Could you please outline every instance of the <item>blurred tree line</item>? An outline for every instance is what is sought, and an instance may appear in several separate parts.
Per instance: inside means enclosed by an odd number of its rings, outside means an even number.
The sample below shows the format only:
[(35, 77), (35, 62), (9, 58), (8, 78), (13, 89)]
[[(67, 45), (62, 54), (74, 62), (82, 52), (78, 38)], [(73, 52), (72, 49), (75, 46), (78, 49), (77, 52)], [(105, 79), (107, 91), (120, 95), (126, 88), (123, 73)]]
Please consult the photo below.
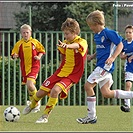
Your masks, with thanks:
[[(105, 13), (106, 25), (108, 27), (114, 29), (114, 9), (115, 7), (113, 6), (114, 2), (22, 2), (24, 3), (20, 3), (23, 8), (24, 6), (25, 10), (14, 14), (17, 25), (15, 25), (19, 28), (22, 24), (26, 23), (29, 24), (29, 8), (27, 7), (31, 6), (31, 11), (32, 27), (33, 31), (39, 30), (40, 31), (58, 31), (62, 30), (60, 28), (62, 24), (66, 19), (67, 17), (71, 17), (75, 19), (79, 22), (81, 29), (81, 31), (89, 31), (89, 29), (86, 23), (86, 18), (89, 13), (95, 10), (101, 10)], [(132, 12), (130, 11), (125, 8), (119, 8), (118, 11), (118, 17), (126, 15), (127, 16)]]

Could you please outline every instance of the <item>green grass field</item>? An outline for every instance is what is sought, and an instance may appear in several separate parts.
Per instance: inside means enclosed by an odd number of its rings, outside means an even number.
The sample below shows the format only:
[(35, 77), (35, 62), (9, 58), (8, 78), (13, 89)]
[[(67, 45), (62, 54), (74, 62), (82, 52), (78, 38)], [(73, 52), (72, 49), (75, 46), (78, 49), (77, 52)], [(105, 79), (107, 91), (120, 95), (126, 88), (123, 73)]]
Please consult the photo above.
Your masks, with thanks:
[[(50, 132), (55, 132), (55, 131), (59, 132), (63, 131), (64, 132), (69, 132), (67, 131), (75, 132), (79, 131), (80, 132), (87, 132), (91, 131), (91, 132), (95, 131), (96, 132), (109, 131), (114, 132), (112, 131), (121, 132), (119, 131), (125, 132), (123, 131), (129, 132), (133, 131), (133, 113), (132, 109), (130, 113), (125, 113), (121, 111), (119, 106), (97, 106), (97, 114), (98, 120), (96, 124), (80, 124), (76, 122), (76, 118), (81, 117), (85, 117), (83, 116), (87, 115), (87, 111), (85, 106), (56, 106), (49, 118), (49, 122), (45, 124), (36, 124), (35, 122), (42, 114), (44, 107), (44, 106), (41, 107), (41, 111), (35, 114), (33, 113), (26, 115), (21, 114), (21, 116), (18, 122), (7, 122), (4, 120), (3, 113), (7, 106), (0, 106), (0, 131), (10, 132), (13, 131), (22, 131), (20, 132), (31, 131)], [(16, 106), (20, 111), (21, 113), (24, 107), (24, 106)]]

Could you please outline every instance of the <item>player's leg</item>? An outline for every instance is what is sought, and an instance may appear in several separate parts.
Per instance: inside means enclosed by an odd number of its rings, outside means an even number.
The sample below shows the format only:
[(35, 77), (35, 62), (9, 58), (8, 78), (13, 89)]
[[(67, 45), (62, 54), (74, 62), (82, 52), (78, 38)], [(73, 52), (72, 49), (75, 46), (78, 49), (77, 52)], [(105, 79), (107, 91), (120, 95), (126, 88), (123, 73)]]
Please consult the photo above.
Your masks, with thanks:
[(131, 91), (117, 90), (110, 90), (108, 86), (108, 83), (106, 84), (100, 89), (102, 94), (105, 98), (113, 98), (122, 99), (126, 100), (127, 98), (127, 104), (128, 102), (129, 106), (127, 105), (125, 105), (121, 106), (121, 110), (125, 112), (130, 112), (130, 103), (130, 99), (133, 98), (133, 92)]
[(26, 106), (23, 111), (24, 116), (25, 115), (29, 113), (33, 110), (38, 106), (38, 102), (45, 96), (49, 93), (48, 92), (40, 89), (33, 95), (32, 100), (30, 104), (31, 105)]
[[(40, 87), (40, 88), (37, 92), (37, 93), (33, 95), (33, 98), (32, 103), (23, 110), (23, 114), (27, 114), (31, 112), (36, 106), (38, 101), (42, 98), (47, 95), (49, 96), (49, 95), (51, 91), (51, 90), (58, 81), (59, 83), (60, 78), (53, 74), (53, 75), (49, 77), (45, 80), (44, 81)], [(45, 118), (41, 120), (43, 121), (44, 119), (44, 122), (42, 123), (44, 123), (48, 120), (45, 120), (45, 119)]]
[(54, 108), (56, 104), (58, 101), (58, 97), (59, 93), (63, 90), (57, 85), (55, 85), (52, 89), (47, 103), (42, 116), (35, 122), (38, 123), (47, 123), (48, 122), (48, 118), (50, 114)]
[(55, 84), (50, 93), (50, 95), (47, 103), (42, 116), (35, 122), (38, 123), (46, 123), (48, 122), (48, 118), (50, 114), (54, 108), (58, 101), (58, 97), (60, 93), (60, 98), (62, 99), (67, 97), (68, 93), (68, 91), (73, 84), (71, 80), (67, 78), (58, 78), (61, 80)]
[(133, 91), (128, 91), (120, 90), (116, 89), (118, 90), (110, 90), (109, 83), (109, 81), (100, 89), (102, 94), (105, 98), (110, 98), (123, 99), (129, 99), (133, 98)]
[(29, 78), (29, 80), (27, 76), (22, 77), (23, 81), (22, 79), (22, 85), (26, 85), (28, 90), (29, 96), (29, 101), (28, 105), (32, 99), (33, 94), (36, 92), (36, 88), (34, 84), (36, 83), (35, 79), (33, 78)]
[(99, 74), (100, 70), (100, 69), (101, 68), (97, 67), (88, 78), (87, 81), (84, 86), (85, 90), (87, 94), (87, 100), (86, 98), (87, 102), (87, 109), (88, 115), (85, 117), (76, 119), (76, 121), (82, 124), (95, 123), (97, 122), (96, 109), (96, 98), (95, 93), (93, 89), (99, 82), (101, 78), (100, 73)]
[(96, 109), (96, 97), (93, 89), (96, 85), (96, 83), (94, 83), (92, 84), (87, 81), (84, 86), (85, 90), (87, 94), (87, 109), (88, 115), (82, 118), (80, 118), (76, 119), (76, 121), (82, 124), (86, 124), (91, 123), (92, 124), (97, 122)]
[[(27, 105), (30, 105), (33, 98), (33, 96), (37, 91), (36, 87), (35, 86), (36, 81), (35, 80), (37, 76), (35, 75), (37, 74), (31, 73), (29, 75), (22, 78), (23, 79), (22, 84), (22, 85), (26, 85), (28, 90), (29, 95), (29, 99), (31, 99), (27, 101)], [(33, 110), (33, 112), (37, 112), (40, 111), (40, 106), (41, 102), (40, 105), (39, 103), (37, 109)]]
[[(33, 99), (33, 95), (36, 94), (37, 90), (35, 86), (35, 79), (29, 78), (27, 78), (27, 80), (26, 84), (28, 89), (30, 102), (29, 101), (29, 105)], [(41, 101), (38, 101), (38, 105), (31, 111), (34, 113), (35, 113), (39, 111), (40, 111)]]
[(75, 120), (78, 120), (76, 121), (82, 124), (95, 123), (97, 122), (96, 109), (96, 97), (93, 89), (98, 83), (101, 89), (109, 80), (110, 80), (109, 84), (108, 84), (105, 86), (109, 88), (111, 85), (113, 81), (112, 80), (112, 76), (111, 74), (107, 72), (103, 69), (99, 67), (97, 67), (88, 78), (86, 84), (85, 83), (85, 88), (87, 95), (88, 112), (88, 116), (83, 118), (79, 118)]
[[(130, 99), (124, 99), (124, 105), (123, 105), (120, 107), (123, 112), (130, 112)], [(126, 86), (125, 90), (128, 91), (130, 91), (132, 86), (132, 82), (127, 80), (126, 82)]]
[[(127, 91), (131, 91), (133, 78), (133, 73), (129, 72), (125, 72), (125, 90)], [(130, 112), (130, 99), (124, 99), (124, 105), (123, 105), (120, 107), (122, 111), (126, 112)]]
[(37, 90), (35, 86), (35, 79), (29, 78), (27, 78), (27, 82), (26, 83), (29, 95), (29, 98), (31, 102), (32, 100), (33, 95), (37, 92)]

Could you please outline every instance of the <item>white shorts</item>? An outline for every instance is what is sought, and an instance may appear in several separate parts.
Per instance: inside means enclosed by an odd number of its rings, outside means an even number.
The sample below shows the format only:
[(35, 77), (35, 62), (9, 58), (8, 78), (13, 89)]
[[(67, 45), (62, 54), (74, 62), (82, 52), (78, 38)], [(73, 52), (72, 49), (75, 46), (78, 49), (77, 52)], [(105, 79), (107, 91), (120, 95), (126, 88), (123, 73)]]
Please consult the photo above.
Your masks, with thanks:
[(109, 86), (110, 88), (113, 83), (112, 74), (99, 67), (96, 67), (94, 70), (89, 76), (87, 80), (89, 82), (93, 84), (94, 83), (100, 84), (99, 85), (100, 88), (109, 81), (109, 85), (111, 86)]
[(129, 72), (125, 72), (125, 81), (133, 81), (133, 73)]

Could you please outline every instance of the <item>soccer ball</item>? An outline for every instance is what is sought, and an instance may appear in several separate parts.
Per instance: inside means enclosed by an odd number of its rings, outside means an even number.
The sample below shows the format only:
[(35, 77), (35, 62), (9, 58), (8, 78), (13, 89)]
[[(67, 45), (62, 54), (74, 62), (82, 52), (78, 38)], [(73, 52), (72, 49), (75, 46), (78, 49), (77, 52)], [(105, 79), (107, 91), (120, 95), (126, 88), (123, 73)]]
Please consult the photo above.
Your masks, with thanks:
[(11, 122), (15, 122), (19, 120), (20, 116), (20, 111), (15, 107), (13, 106), (11, 106), (9, 107), (4, 110), (4, 114), (3, 114), (6, 121)]

